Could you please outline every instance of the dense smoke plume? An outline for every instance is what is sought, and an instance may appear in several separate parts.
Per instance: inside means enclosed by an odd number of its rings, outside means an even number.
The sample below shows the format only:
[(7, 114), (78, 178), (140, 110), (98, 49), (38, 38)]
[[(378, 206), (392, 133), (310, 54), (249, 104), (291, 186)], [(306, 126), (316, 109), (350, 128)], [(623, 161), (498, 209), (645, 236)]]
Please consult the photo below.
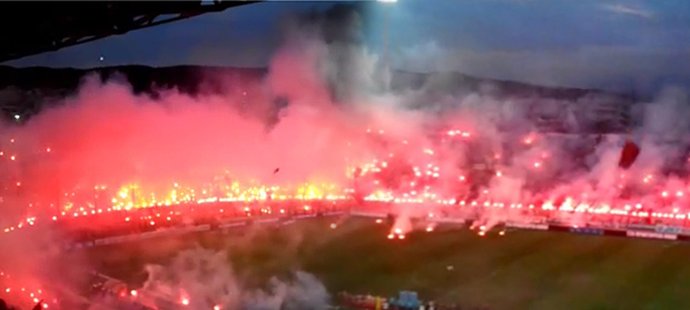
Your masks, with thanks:
[(181, 252), (167, 265), (150, 265), (146, 267), (148, 276), (147, 280), (141, 289), (137, 290), (137, 298), (141, 299), (143, 303), (164, 307), (168, 304), (176, 304), (182, 302), (195, 309), (212, 309), (216, 306), (221, 309), (250, 309), (255, 310), (300, 309), (325, 309), (329, 304), (330, 297), (325, 287), (314, 275), (301, 271), (294, 272), (290, 279), (279, 279), (275, 277), (270, 278), (263, 288), (251, 288), (235, 274), (225, 252), (216, 252), (198, 248)]
[[(5, 171), (2, 177), (2, 227), (33, 226), (33, 219), (68, 212), (81, 214), (83, 208), (106, 208), (121, 187), (136, 184), (142, 194), (168, 192), (172, 185), (196, 187), (218, 181), (289, 186), (309, 182), (347, 183), (347, 170), (350, 165), (373, 157), (364, 128), (371, 122), (367, 108), (335, 104), (336, 98), (355, 89), (351, 75), (363, 73), (348, 67), (349, 59), (358, 60), (365, 50), (350, 45), (353, 55), (332, 46), (345, 43), (336, 36), (329, 44), (323, 39), (326, 35), (320, 24), (329, 20), (312, 16), (294, 23), (300, 27), (290, 27), (284, 47), (276, 53), (268, 74), (260, 84), (238, 89), (236, 85), (227, 85), (234, 91), (215, 95), (188, 96), (173, 89), (157, 89), (155, 98), (144, 94), (135, 95), (130, 87), (117, 78), (103, 81), (94, 76), (86, 78), (77, 93), (33, 117), (20, 126), (4, 125), (1, 134), (0, 153)], [(59, 256), (66, 242), (53, 232), (42, 229), (4, 237), (1, 241), (4, 249), (0, 270), (14, 270), (13, 277), (53, 283), (46, 270), (64, 270), (77, 265), (80, 271), (89, 270), (76, 262), (61, 262)], [(273, 303), (302, 305), (312, 302), (305, 293), (314, 280), (310, 275), (298, 272), (293, 282), (269, 281), (269, 289), (246, 294), (247, 303), (258, 309), (271, 308)], [(275, 107), (276, 99), (287, 100), (288, 106)], [(331, 62), (331, 54), (342, 53), (344, 58)], [(342, 21), (350, 21), (357, 16), (350, 11)], [(345, 89), (333, 91), (335, 84)]]
[[(456, 205), (461, 201), (539, 202), (559, 206), (566, 203), (591, 205), (642, 202), (649, 208), (672, 209), (686, 203), (688, 187), (685, 178), (690, 113), (685, 92), (673, 89), (660, 95), (656, 102), (635, 104), (633, 111), (641, 111), (638, 125), (628, 134), (601, 134), (591, 129), (597, 124), (581, 112), (608, 100), (606, 96), (592, 96), (572, 101), (534, 96), (496, 96), (492, 85), (483, 85), (478, 91), (437, 93), (430, 84), (414, 89), (388, 90), (387, 72), (375, 56), (357, 41), (359, 17), (353, 11), (344, 11), (336, 14), (343, 25), (324, 25), (334, 19), (315, 16), (291, 23), (284, 46), (275, 54), (265, 79), (245, 89), (217, 95), (188, 96), (173, 89), (158, 91), (159, 96), (135, 95), (124, 83), (87, 78), (78, 93), (18, 126), (4, 126), (0, 134), (3, 198), (1, 223), (7, 227), (29, 218), (86, 212), (115, 202), (131, 209), (155, 204), (136, 202), (155, 195), (160, 203), (172, 187), (196, 189), (194, 199), (217, 194), (201, 192), (220, 183), (266, 184), (287, 187), (309, 182), (335, 184), (336, 189), (355, 188), (357, 198), (395, 199), (444, 200)], [(300, 306), (327, 301), (324, 287), (308, 274), (296, 273), (292, 282), (272, 280), (268, 289), (249, 293), (233, 278), (232, 269), (203, 269), (202, 264), (223, 265), (224, 255), (204, 252), (197, 256), (185, 252), (172, 264), (172, 270), (184, 269), (187, 262), (195, 264), (190, 273), (172, 273), (164, 267), (151, 267), (147, 290), (184, 290), (195, 296), (206, 296), (222, 303), (246, 303), (260, 309), (270, 309), (279, 304)], [(567, 120), (557, 134), (544, 132), (527, 106), (554, 107), (553, 115)], [(626, 172), (616, 165), (624, 140), (634, 140), (643, 148), (638, 161)], [(494, 223), (520, 217), (519, 212), (491, 209), (480, 215), (483, 221)], [(0, 241), (6, 255), (41, 256), (18, 245), (10, 236)], [(423, 215), (430, 210), (406, 205), (399, 221), (405, 231), (413, 227), (408, 217)], [(0, 261), (1, 269), (36, 270), (16, 267), (46, 263), (29, 259)], [(661, 190), (674, 192), (673, 203), (657, 203)], [(198, 288), (193, 278), (209, 273), (214, 275)], [(212, 305), (200, 297), (189, 301), (201, 307)], [(287, 103), (276, 107), (276, 100)]]

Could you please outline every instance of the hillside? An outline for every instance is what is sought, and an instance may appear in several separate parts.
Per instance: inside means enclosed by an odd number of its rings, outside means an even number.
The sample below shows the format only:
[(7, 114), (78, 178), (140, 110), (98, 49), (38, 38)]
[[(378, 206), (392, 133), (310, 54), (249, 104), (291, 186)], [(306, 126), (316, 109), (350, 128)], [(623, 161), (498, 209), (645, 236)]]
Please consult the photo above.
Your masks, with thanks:
[[(453, 72), (419, 73), (397, 71), (392, 74), (390, 85), (392, 91), (404, 94), (413, 102), (412, 107), (433, 104), (445, 104), (446, 99), (476, 94), (500, 100), (509, 99), (526, 104), (530, 115), (539, 126), (548, 130), (561, 132), (570, 130), (564, 124), (568, 118), (577, 120), (579, 129), (609, 132), (621, 132), (630, 125), (630, 107), (634, 99), (630, 96), (605, 92), (600, 90), (558, 87), (547, 87), (510, 81), (484, 79)], [(158, 67), (132, 66), (109, 67), (90, 69), (59, 69), (39, 67), (19, 68), (0, 66), (0, 106), (8, 120), (15, 114), (22, 115), (24, 119), (38, 112), (44, 107), (74, 93), (87, 76), (97, 76), (104, 80), (127, 80), (135, 93), (146, 93), (155, 97), (160, 90), (173, 89), (192, 95), (227, 93), (238, 90), (243, 91), (266, 76), (267, 70), (263, 68), (245, 68), (189, 66)]]

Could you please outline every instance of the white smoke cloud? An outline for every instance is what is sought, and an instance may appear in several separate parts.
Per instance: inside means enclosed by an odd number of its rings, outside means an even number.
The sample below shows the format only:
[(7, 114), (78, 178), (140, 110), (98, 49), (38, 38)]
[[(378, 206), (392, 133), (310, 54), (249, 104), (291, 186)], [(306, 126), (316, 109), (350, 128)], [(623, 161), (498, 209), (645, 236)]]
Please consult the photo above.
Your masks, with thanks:
[(138, 289), (138, 297), (145, 303), (153, 304), (159, 307), (164, 307), (169, 304), (181, 304), (186, 303), (194, 309), (212, 309), (216, 306), (226, 309), (278, 310), (283, 309), (324, 309), (329, 305), (330, 296), (324, 285), (312, 274), (302, 271), (295, 271), (289, 279), (270, 278), (264, 289), (251, 288), (237, 276), (228, 257), (226, 252), (217, 252), (200, 248), (180, 252), (168, 265), (150, 265), (146, 267), (148, 278), (142, 288)]

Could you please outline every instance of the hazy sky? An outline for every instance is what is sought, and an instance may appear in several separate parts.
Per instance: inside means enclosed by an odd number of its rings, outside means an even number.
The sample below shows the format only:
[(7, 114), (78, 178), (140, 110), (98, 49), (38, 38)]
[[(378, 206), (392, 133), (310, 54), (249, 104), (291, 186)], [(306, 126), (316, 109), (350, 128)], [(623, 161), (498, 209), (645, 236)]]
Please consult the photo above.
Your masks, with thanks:
[[(690, 87), (690, 1), (682, 0), (645, 1), (551, 0), (400, 0), (395, 4), (372, 3), (362, 12), (368, 26), (364, 29), (368, 45), (375, 52), (380, 50), (385, 23), (388, 27), (390, 56), (395, 67), (419, 71), (454, 70), (479, 76), (523, 81), (541, 84), (604, 88), (653, 94), (662, 86), (676, 84)], [(6, 63), (17, 66), (85, 67), (131, 64), (159, 66), (191, 64), (242, 66), (264, 66), (279, 42), (281, 21), (292, 15), (311, 10), (326, 10), (335, 2), (295, 1), (277, 1), (247, 5), (170, 24), (132, 32), (98, 41)], [(103, 62), (98, 61), (101, 54), (106, 58)]]

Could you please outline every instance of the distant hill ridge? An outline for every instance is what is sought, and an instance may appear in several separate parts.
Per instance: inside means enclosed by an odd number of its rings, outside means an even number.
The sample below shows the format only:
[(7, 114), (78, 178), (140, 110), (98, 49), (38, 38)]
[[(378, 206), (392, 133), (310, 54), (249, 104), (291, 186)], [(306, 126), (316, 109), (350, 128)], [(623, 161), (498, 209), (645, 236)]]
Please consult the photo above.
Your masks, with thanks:
[[(155, 67), (131, 65), (86, 69), (34, 67), (19, 68), (0, 66), (0, 107), (4, 112), (6, 118), (11, 118), (14, 114), (29, 115), (36, 113), (47, 103), (61, 99), (75, 92), (85, 77), (91, 74), (100, 76), (103, 81), (115, 78), (126, 79), (135, 93), (148, 93), (155, 96), (158, 90), (175, 88), (184, 93), (195, 95), (209, 93), (223, 93), (255, 83), (263, 79), (269, 71), (265, 68), (245, 68), (183, 65), (167, 67)], [(393, 71), (390, 86), (393, 91), (420, 90), (424, 102), (432, 102), (436, 99), (445, 96), (477, 92), (496, 98), (524, 99), (528, 101), (532, 99), (542, 99), (578, 103), (590, 103), (589, 98), (595, 97), (597, 102), (606, 102), (607, 107), (627, 107), (635, 100), (632, 96), (591, 89), (560, 87), (549, 87), (511, 81), (479, 78), (455, 72), (420, 73), (401, 71)], [(548, 116), (547, 118), (559, 118), (562, 116)]]
[[(76, 90), (82, 78), (88, 74), (96, 73), (106, 78), (118, 73), (126, 77), (136, 92), (148, 90), (155, 85), (162, 87), (175, 86), (183, 90), (193, 90), (201, 81), (209, 79), (209, 75), (221, 74), (232, 77), (240, 77), (252, 79), (258, 79), (262, 77), (268, 72), (266, 68), (247, 68), (187, 65), (164, 67), (154, 67), (138, 65), (103, 67), (87, 69), (63, 68), (33, 67), (17, 68), (6, 66), (0, 66), (0, 88), (13, 86), (23, 90), (38, 89), (55, 89)], [(462, 87), (468, 89), (478, 89), (482, 84), (491, 83), (502, 92), (513, 95), (537, 95), (550, 98), (571, 100), (591, 93), (606, 94), (623, 97), (629, 96), (599, 90), (567, 87), (548, 87), (519, 82), (502, 80), (479, 78), (456, 72), (444, 72), (422, 73), (403, 71), (394, 71), (392, 78), (392, 89), (411, 88), (418, 88), (434, 80), (439, 81), (439, 87)]]

